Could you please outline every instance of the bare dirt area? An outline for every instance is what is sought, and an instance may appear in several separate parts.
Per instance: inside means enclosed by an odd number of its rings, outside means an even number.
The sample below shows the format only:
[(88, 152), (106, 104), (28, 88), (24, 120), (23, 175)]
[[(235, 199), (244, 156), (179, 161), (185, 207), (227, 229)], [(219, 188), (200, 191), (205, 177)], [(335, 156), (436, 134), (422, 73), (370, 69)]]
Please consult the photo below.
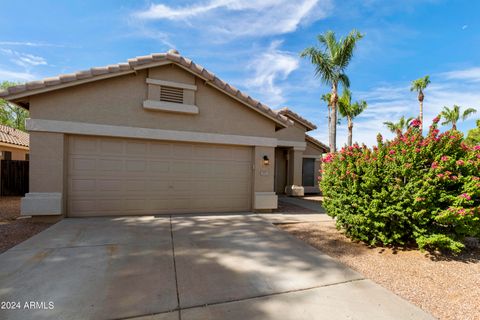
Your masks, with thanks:
[(18, 244), (49, 227), (53, 223), (34, 222), (29, 218), (20, 218), (20, 201), (21, 197), (0, 197), (0, 253), (1, 253)]
[(361, 243), (353, 242), (336, 229), (333, 221), (331, 222), (285, 224), (277, 226), (283, 229), (325, 253), (337, 259), (341, 262), (420, 307), (439, 319), (458, 319), (467, 320), (480, 319), (480, 249), (472, 249), (458, 256), (423, 253), (413, 249), (371, 248)]

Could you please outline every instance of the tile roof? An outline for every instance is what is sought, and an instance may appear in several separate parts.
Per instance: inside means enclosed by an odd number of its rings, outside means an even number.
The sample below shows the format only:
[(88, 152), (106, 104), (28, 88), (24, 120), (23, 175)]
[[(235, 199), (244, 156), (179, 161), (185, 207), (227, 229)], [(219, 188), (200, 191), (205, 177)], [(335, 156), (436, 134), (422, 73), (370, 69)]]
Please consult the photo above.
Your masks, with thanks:
[(191, 72), (201, 78), (205, 79), (208, 83), (275, 121), (285, 127), (291, 125), (291, 121), (282, 115), (272, 110), (267, 106), (258, 101), (231, 85), (225, 82), (200, 65), (195, 63), (191, 60), (180, 55), (177, 51), (172, 49), (165, 53), (156, 53), (131, 59), (124, 63), (115, 64), (102, 67), (96, 67), (86, 70), (30, 82), (10, 87), (0, 92), (0, 98), (8, 100), (15, 100), (23, 97), (27, 97), (42, 92), (55, 90), (67, 84), (70, 85), (80, 84), (86, 81), (93, 81), (102, 79), (109, 76), (119, 75), (141, 69), (152, 67), (161, 62), (170, 62), (178, 65)]
[(27, 147), (29, 147), (29, 134), (20, 130), (15, 129), (8, 126), (2, 125), (0, 123), (0, 142)]
[(330, 148), (326, 145), (318, 140), (307, 134), (305, 136), (306, 140), (312, 143), (325, 150), (326, 152), (330, 152)]
[(313, 130), (317, 129), (317, 126), (311, 122), (306, 119), (302, 117), (298, 114), (286, 107), (283, 108), (275, 111), (279, 114), (283, 115), (298, 122), (303, 125), (309, 130)]

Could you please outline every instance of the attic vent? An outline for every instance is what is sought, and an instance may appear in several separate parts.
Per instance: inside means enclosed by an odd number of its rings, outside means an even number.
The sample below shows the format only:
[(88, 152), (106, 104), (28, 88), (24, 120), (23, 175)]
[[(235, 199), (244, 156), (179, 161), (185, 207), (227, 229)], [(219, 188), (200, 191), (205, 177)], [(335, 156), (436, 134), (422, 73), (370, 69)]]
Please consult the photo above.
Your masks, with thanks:
[(183, 88), (179, 88), (167, 86), (161, 86), (160, 93), (160, 101), (168, 102), (177, 103), (183, 104), (183, 99), (184, 101), (183, 94)]

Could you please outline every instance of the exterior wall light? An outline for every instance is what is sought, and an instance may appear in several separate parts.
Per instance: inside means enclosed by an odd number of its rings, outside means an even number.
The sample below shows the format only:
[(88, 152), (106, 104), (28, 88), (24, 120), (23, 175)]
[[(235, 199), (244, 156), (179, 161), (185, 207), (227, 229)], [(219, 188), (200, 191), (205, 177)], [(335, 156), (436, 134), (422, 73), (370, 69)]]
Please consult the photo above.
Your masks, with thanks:
[(263, 164), (266, 166), (270, 165), (269, 164), (269, 159), (267, 155), (264, 155), (263, 158)]

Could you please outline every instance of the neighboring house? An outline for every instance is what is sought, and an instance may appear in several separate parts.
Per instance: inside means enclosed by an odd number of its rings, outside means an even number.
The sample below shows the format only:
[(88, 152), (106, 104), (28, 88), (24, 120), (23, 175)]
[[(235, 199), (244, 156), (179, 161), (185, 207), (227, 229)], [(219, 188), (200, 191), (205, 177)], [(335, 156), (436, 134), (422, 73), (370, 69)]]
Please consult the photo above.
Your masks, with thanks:
[(0, 124), (0, 160), (29, 160), (29, 134), (20, 130), (3, 125)]
[(216, 77), (217, 76), (171, 49), (167, 54), (155, 54), (131, 59), (126, 63), (107, 66), (14, 86), (0, 93), (0, 97), (29, 110), (31, 119), (26, 121), (31, 137), (30, 191), (22, 201), (22, 214), (42, 216), (49, 215), (86, 216), (131, 215), (196, 212), (233, 212), (270, 210), (277, 207), (277, 192), (300, 196), (305, 191), (318, 191), (317, 181), (319, 162), (326, 147), (304, 133), (315, 128), (313, 124), (286, 109), (276, 112)]

